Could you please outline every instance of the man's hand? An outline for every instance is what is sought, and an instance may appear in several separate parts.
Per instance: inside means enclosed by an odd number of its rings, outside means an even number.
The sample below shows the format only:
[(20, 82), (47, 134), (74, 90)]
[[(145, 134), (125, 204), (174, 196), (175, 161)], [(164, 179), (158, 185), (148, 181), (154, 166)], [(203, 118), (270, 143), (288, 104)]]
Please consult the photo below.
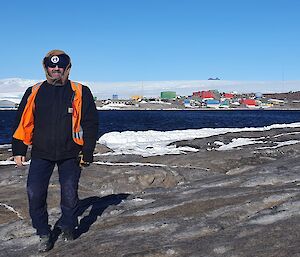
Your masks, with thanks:
[(24, 166), (25, 158), (25, 156), (14, 156), (14, 161), (18, 167)]
[(80, 167), (84, 168), (82, 167), (86, 167), (90, 166), (90, 163), (88, 162), (84, 162), (86, 161), (81, 160), (79, 164), (80, 166)]
[(78, 164), (81, 168), (86, 167), (87, 167), (91, 164), (89, 162), (85, 162), (83, 159), (83, 155), (80, 151), (78, 158)]

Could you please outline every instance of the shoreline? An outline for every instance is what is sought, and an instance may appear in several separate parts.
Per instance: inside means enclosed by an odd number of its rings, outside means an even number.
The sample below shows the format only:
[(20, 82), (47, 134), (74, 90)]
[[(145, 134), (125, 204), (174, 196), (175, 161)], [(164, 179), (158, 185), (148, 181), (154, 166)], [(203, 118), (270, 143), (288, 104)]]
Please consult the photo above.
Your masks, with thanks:
[[(151, 108), (132, 108), (128, 107), (130, 108), (113, 108), (109, 109), (101, 108), (97, 108), (97, 111), (242, 111), (240, 110), (247, 111), (300, 111), (300, 108), (181, 108), (157, 108), (159, 109)], [(15, 108), (0, 108), (0, 111), (16, 111), (19, 109)]]
[(247, 111), (300, 111), (300, 108), (285, 109), (273, 108), (265, 108), (267, 109), (261, 108), (239, 108), (225, 109), (221, 108), (217, 109), (213, 108), (191, 108), (179, 109), (173, 108), (175, 109), (170, 108), (162, 109), (145, 109), (141, 108), (137, 109), (131, 108), (122, 108), (118, 109), (96, 109), (99, 111), (242, 111), (240, 110)]

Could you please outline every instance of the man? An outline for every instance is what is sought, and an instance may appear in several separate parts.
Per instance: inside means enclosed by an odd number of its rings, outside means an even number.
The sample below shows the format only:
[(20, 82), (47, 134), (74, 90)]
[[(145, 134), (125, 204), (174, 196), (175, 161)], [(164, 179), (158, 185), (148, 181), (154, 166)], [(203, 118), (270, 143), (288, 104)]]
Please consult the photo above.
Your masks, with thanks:
[(48, 223), (47, 203), (46, 203), (49, 181), (56, 164), (58, 168), (59, 180), (61, 188), (61, 216), (56, 226), (61, 229), (63, 240), (74, 240), (74, 231), (78, 223), (76, 212), (78, 207), (78, 184), (82, 166), (86, 166), (93, 161), (93, 154), (98, 132), (98, 118), (94, 100), (89, 88), (68, 79), (71, 66), (71, 59), (66, 53), (60, 50), (51, 50), (43, 60), (43, 65), (46, 75), (46, 81), (37, 84), (27, 89), (22, 99), (18, 110), (12, 144), (14, 160), (18, 166), (22, 166), (25, 159), (28, 145), (32, 145), (31, 158), (27, 182), (27, 191), (29, 202), (29, 210), (32, 224), (40, 238), (39, 251), (44, 253), (52, 248), (54, 243), (51, 234), (51, 228)]

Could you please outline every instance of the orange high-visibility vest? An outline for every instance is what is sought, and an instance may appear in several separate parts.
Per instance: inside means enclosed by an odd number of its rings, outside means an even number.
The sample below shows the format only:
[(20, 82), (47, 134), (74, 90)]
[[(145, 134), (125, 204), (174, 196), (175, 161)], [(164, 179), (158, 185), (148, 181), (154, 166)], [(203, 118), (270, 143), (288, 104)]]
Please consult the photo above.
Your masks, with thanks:
[[(19, 124), (13, 136), (15, 138), (23, 141), (27, 145), (32, 145), (32, 138), (34, 127), (34, 115), (35, 105), (34, 101), (38, 91), (42, 83), (43, 82), (39, 82), (32, 87), (32, 91), (28, 98)], [(82, 146), (84, 142), (83, 137), (83, 130), (80, 124), (81, 120), (82, 100), (82, 85), (79, 83), (71, 81), (72, 90), (74, 91), (74, 96), (72, 100), (72, 135), (74, 142)]]

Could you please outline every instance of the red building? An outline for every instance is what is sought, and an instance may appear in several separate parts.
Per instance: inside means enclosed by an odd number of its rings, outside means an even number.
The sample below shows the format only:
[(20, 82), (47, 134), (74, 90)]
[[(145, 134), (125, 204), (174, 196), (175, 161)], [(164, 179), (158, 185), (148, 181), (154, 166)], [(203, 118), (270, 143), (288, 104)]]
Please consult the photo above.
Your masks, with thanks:
[(234, 98), (234, 94), (228, 93), (224, 93), (223, 98), (229, 99), (233, 99)]
[(193, 92), (193, 96), (196, 97), (204, 99), (214, 99), (215, 97), (214, 93), (210, 91), (199, 91), (197, 92)]
[(252, 107), (256, 106), (256, 100), (254, 99), (242, 99), (241, 102), (241, 104), (243, 104), (247, 106)]

